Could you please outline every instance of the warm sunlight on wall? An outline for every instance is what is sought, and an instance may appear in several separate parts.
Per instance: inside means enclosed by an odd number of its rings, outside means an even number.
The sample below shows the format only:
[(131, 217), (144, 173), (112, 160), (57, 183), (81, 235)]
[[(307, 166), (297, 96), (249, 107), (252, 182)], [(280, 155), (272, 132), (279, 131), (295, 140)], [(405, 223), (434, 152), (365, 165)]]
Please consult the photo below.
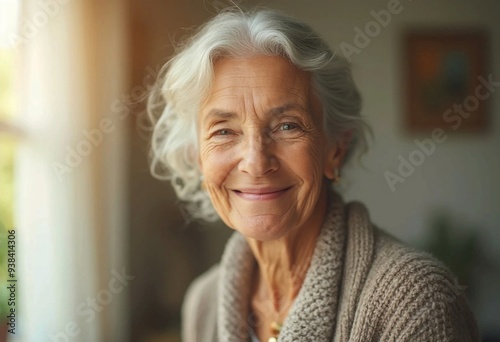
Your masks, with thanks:
[(0, 16), (0, 157), (0, 182), (1, 186), (0, 197), (0, 225), (4, 228), (11, 229), (14, 227), (13, 216), (14, 196), (13, 189), (14, 159), (16, 134), (15, 133), (16, 129), (13, 123), (17, 109), (14, 89), (15, 69), (15, 56), (16, 52), (9, 39), (16, 32), (17, 26), (18, 1), (13, 0), (2, 2), (2, 10)]
[[(8, 255), (9, 248), (8, 243), (8, 231), (15, 228), (14, 215), (14, 177), (15, 155), (19, 131), (14, 122), (18, 109), (15, 95), (16, 61), (16, 51), (9, 38), (17, 32), (18, 0), (2, 1), (2, 10), (0, 16), (0, 252), (0, 322), (3, 328), (7, 327), (5, 319), (11, 308), (16, 309), (17, 305), (13, 302), (9, 302), (8, 281), (8, 257), (15, 256), (15, 254)], [(5, 329), (1, 329), (0, 341), (5, 338)]]

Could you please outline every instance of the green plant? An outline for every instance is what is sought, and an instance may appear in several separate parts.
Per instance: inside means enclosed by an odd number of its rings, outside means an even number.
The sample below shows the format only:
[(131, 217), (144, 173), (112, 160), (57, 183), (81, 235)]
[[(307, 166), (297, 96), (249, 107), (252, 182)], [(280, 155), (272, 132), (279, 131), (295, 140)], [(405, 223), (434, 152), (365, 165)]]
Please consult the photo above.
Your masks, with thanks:
[(465, 229), (453, 224), (449, 216), (444, 213), (437, 213), (432, 219), (426, 242), (424, 248), (434, 255), (438, 259), (445, 263), (458, 279), (459, 283), (468, 287), (471, 286), (472, 271), (477, 261), (479, 250), (479, 241), (477, 232), (472, 229)]
[(7, 229), (4, 224), (0, 220), (0, 321), (4, 319), (7, 315), (9, 310), (8, 303), (7, 278)]

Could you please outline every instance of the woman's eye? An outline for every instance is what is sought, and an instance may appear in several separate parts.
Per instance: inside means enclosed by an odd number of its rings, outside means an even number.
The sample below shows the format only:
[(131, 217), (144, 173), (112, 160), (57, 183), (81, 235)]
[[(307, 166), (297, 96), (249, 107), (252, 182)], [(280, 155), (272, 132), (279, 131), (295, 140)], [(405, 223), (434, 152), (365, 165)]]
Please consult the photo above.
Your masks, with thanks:
[(285, 123), (281, 125), (279, 129), (285, 131), (292, 130), (297, 128), (297, 125), (290, 123)]
[(230, 133), (231, 132), (227, 129), (222, 129), (217, 131), (216, 130), (215, 135), (229, 135)]

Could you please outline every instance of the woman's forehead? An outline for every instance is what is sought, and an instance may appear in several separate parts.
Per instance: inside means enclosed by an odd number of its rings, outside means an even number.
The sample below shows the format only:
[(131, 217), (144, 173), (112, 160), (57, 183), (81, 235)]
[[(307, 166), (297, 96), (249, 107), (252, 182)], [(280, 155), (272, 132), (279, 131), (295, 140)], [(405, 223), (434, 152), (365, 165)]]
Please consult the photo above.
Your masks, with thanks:
[(264, 106), (280, 106), (294, 102), (306, 107), (310, 100), (310, 74), (298, 69), (285, 58), (276, 56), (258, 56), (245, 58), (225, 58), (216, 62), (214, 66), (214, 79), (203, 107), (207, 113), (212, 105), (237, 105), (243, 102), (250, 102)]
[(288, 59), (278, 56), (256, 56), (252, 57), (247, 57), (225, 58), (217, 61), (214, 66), (214, 77), (212, 87), (213, 92), (232, 87), (270, 87), (294, 90), (298, 90), (305, 89), (309, 87), (310, 76), (308, 72), (303, 71), (294, 66)]

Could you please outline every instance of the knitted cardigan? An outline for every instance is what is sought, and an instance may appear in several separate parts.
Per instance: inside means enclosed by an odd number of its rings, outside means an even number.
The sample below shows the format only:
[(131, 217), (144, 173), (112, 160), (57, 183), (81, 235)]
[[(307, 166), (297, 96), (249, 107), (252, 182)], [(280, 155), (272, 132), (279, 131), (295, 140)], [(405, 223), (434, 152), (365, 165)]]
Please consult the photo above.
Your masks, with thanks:
[[(411, 248), (371, 224), (366, 208), (358, 202), (352, 202), (346, 205), (338, 194), (332, 191), (328, 212), (318, 237), (311, 261), (302, 286), (289, 311), (279, 336), (279, 342), (324, 341), (354, 341), (358, 342), (387, 341), (480, 341), (477, 325), (459, 285), (447, 269), (430, 255)], [(184, 299), (182, 310), (182, 337), (184, 342), (249, 342), (251, 329), (255, 329), (256, 321), (250, 314), (250, 277), (257, 264), (246, 239), (236, 230), (227, 242), (221, 261), (196, 279), (189, 287)]]

